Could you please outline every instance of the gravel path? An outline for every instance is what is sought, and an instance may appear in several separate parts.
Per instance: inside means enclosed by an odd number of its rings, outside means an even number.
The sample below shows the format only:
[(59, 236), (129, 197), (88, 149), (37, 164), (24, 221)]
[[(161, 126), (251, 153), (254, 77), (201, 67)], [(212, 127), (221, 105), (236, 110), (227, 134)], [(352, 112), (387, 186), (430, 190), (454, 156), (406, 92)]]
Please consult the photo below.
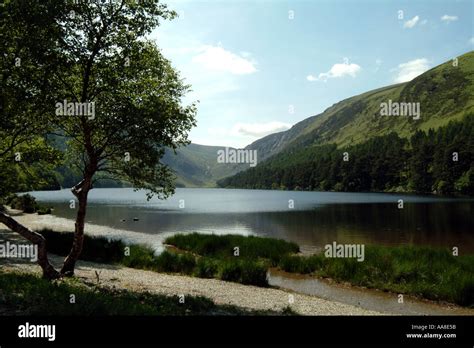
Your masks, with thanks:
[[(325, 300), (312, 296), (299, 294), (272, 288), (264, 288), (211, 279), (204, 279), (186, 276), (166, 274), (148, 271), (80, 261), (76, 269), (76, 276), (90, 282), (97, 282), (97, 271), (100, 285), (104, 286), (176, 296), (181, 295), (198, 295), (206, 297), (212, 300), (217, 304), (228, 304), (254, 310), (267, 310), (280, 311), (289, 306), (294, 311), (303, 315), (380, 315), (381, 313), (337, 302)], [(40, 272), (40, 268), (34, 264), (6, 264), (3, 269), (11, 271), (30, 272)], [(50, 260), (55, 264), (60, 263), (63, 259), (53, 255)]]

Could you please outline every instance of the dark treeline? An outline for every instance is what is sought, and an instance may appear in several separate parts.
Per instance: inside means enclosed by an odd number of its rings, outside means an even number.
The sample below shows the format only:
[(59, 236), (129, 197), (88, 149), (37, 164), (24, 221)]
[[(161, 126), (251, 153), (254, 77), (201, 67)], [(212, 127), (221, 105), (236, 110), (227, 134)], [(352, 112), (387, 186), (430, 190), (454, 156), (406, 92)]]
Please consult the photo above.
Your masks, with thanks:
[(423, 193), (433, 192), (441, 194), (451, 194), (456, 193), (474, 195), (474, 113), (459, 122), (451, 122), (446, 126), (435, 130), (431, 129), (426, 132), (419, 130), (409, 139), (401, 138), (395, 133), (370, 139), (364, 143), (339, 149), (335, 144), (315, 146), (302, 149), (292, 149), (279, 154), (255, 167), (218, 182), (219, 187), (232, 187), (256, 189), (321, 190), (348, 191), (411, 191)]

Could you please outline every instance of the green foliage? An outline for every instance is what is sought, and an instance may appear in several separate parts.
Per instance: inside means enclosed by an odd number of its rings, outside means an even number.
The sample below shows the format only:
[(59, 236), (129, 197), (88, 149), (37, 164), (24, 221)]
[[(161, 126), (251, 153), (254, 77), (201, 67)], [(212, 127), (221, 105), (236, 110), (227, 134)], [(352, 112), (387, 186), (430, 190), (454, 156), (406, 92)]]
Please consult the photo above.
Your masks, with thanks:
[(299, 246), (295, 243), (277, 239), (252, 236), (230, 235), (216, 235), (212, 234), (208, 235), (204, 234), (193, 233), (191, 234), (177, 234), (166, 239), (165, 243), (175, 246), (180, 249), (188, 251), (204, 256), (222, 259), (231, 258), (235, 258), (234, 252), (234, 248), (239, 247), (239, 258), (252, 259), (264, 258), (276, 262), (284, 255), (299, 252)]
[(287, 272), (293, 273), (308, 274), (312, 273), (321, 268), (323, 263), (322, 258), (318, 255), (311, 256), (307, 257), (292, 255), (287, 255), (282, 258), (277, 266)]
[(31, 214), (37, 211), (39, 207), (37, 202), (36, 201), (35, 197), (32, 196), (28, 194), (25, 194), (17, 196), (16, 195), (11, 199), (8, 200), (7, 204), (8, 204), (14, 209), (20, 210), (24, 212), (24, 213), (28, 213)]
[(23, 211), (25, 213), (31, 214), (36, 212), (40, 215), (51, 214), (51, 208), (44, 207), (37, 203), (35, 197), (28, 194), (23, 194), (19, 195), (15, 194), (10, 194), (3, 199), (3, 203), (11, 207), (11, 208)]
[[(102, 237), (92, 237), (85, 234), (83, 250), (79, 259), (83, 260), (104, 263), (114, 263), (133, 268), (152, 270), (159, 272), (187, 274), (205, 278), (215, 278), (260, 286), (267, 286), (266, 273), (269, 263), (265, 260), (257, 260), (256, 256), (264, 258), (261, 255), (272, 255), (277, 261), (280, 257), (275, 257), (275, 246), (266, 249), (260, 256), (253, 254), (240, 258), (228, 255), (221, 249), (213, 247), (213, 257), (209, 257), (210, 253), (205, 256), (198, 256), (187, 252), (181, 253), (166, 251), (157, 256), (150, 247), (139, 245), (127, 245), (118, 240), (112, 240)], [(67, 232), (58, 232), (45, 229), (38, 232), (46, 238), (49, 252), (63, 256), (67, 255), (73, 239), (73, 233)], [(262, 245), (260, 240), (252, 239), (248, 244)], [(206, 237), (206, 235), (195, 235), (191, 238), (194, 243), (199, 240), (199, 236)], [(288, 243), (285, 250), (295, 250), (295, 245)], [(282, 241), (274, 240), (276, 248), (282, 248)], [(269, 243), (270, 239), (265, 239), (264, 243)], [(285, 255), (290, 251), (280, 251)], [(129, 247), (129, 253), (124, 252)], [(209, 240), (206, 240), (205, 246)]]
[(469, 171), (465, 172), (454, 184), (454, 187), (456, 192), (460, 192), (463, 194), (470, 195), (474, 195), (474, 167), (471, 167)]
[(218, 261), (208, 258), (204, 257), (200, 257), (197, 262), (196, 267), (196, 276), (202, 278), (213, 278), (217, 277), (219, 264)]
[[(8, 143), (7, 138), (2, 138), (3, 129), (0, 129), (0, 197), (5, 197), (14, 192), (23, 192), (37, 190), (58, 189), (59, 187), (54, 171), (54, 167), (60, 162), (61, 154), (55, 149), (54, 149), (42, 139), (31, 136), (21, 144), (18, 144), (2, 155), (1, 152), (3, 146)], [(20, 155), (18, 162), (16, 157), (15, 153)]]
[[(50, 89), (49, 81), (53, 80), (49, 63), (38, 64), (35, 55), (36, 49), (51, 58), (55, 55), (49, 48), (57, 38), (58, 31), (55, 23), (66, 15), (63, 3), (46, 0), (41, 2), (33, 1), (10, 1), (2, 6), (2, 19), (0, 26), (2, 37), (0, 41), (0, 68), (1, 72), (0, 77), (0, 198), (12, 192), (23, 192), (38, 189), (53, 189), (58, 187), (52, 170), (59, 160), (60, 154), (46, 143), (44, 136), (51, 128), (46, 119), (51, 107), (47, 94)], [(34, 29), (25, 26), (25, 21), (30, 21)], [(21, 61), (16, 60), (21, 56)]]
[[(194, 273), (197, 276), (206, 278), (217, 277), (223, 280), (238, 282), (244, 284), (250, 284), (258, 286), (268, 286), (267, 272), (268, 266), (278, 264), (279, 260), (286, 255), (299, 252), (299, 247), (294, 243), (276, 239), (251, 236), (231, 235), (209, 235), (193, 233), (194, 234), (177, 234), (166, 239), (164, 243), (172, 245), (180, 249), (200, 255), (198, 259)], [(237, 246), (239, 251), (238, 257), (234, 253)]]
[(40, 215), (47, 215), (52, 213), (52, 209), (50, 208), (45, 207), (41, 207), (37, 210), (37, 214)]
[(228, 281), (238, 282), (244, 284), (254, 285), (263, 287), (268, 286), (267, 275), (267, 267), (265, 264), (251, 260), (228, 259), (223, 261), (220, 267), (220, 279)]
[(118, 255), (117, 261), (127, 267), (145, 269), (153, 270), (154, 268), (155, 254), (153, 250), (149, 247), (141, 245), (132, 244), (128, 246), (130, 249), (130, 253), (126, 257), (123, 252), (122, 255)]
[(181, 273), (186, 274), (192, 274), (196, 265), (195, 256), (188, 254), (179, 254), (167, 251), (163, 251), (160, 255), (156, 257), (153, 264), (156, 271), (161, 272)]
[[(364, 286), (401, 293), (413, 294), (435, 300), (444, 300), (466, 306), (474, 306), (473, 288), (474, 284), (474, 255), (453, 256), (449, 251), (425, 247), (403, 246), (395, 247), (365, 246), (365, 260), (361, 262), (348, 258), (326, 258), (323, 253), (305, 257), (291, 254), (296, 250), (290, 247), (276, 258), (278, 267), (288, 272), (306, 274), (313, 274), (324, 277), (329, 277), (341, 281), (348, 281), (356, 285)], [(271, 263), (270, 259), (257, 255), (242, 257), (231, 256), (225, 252), (228, 247), (216, 247), (216, 243), (209, 243), (208, 235), (191, 235), (186, 239), (177, 238), (183, 249), (190, 250), (199, 246), (208, 251), (207, 255), (195, 255), (188, 253), (178, 253), (166, 251), (156, 257), (151, 248), (139, 245), (130, 245), (130, 255), (126, 256), (124, 252), (126, 245), (120, 241), (108, 240), (102, 237), (91, 237), (86, 235), (81, 259), (97, 262), (110, 263), (117, 263), (130, 267), (155, 271), (193, 275), (204, 278), (213, 278), (260, 286), (268, 286), (266, 274)], [(67, 255), (72, 237), (72, 233), (62, 233), (45, 230), (40, 232), (46, 237), (49, 252), (61, 255)], [(206, 243), (198, 243), (201, 236)], [(212, 249), (205, 246), (212, 244)]]
[(474, 306), (474, 255), (453, 256), (448, 250), (436, 249), (425, 247), (403, 246), (396, 247), (366, 246), (365, 251), (365, 260), (361, 262), (351, 258), (326, 258), (323, 253), (307, 257), (295, 256), (286, 256), (280, 261), (279, 266), (282, 270), (289, 272), (307, 274), (311, 273), (319, 276), (332, 278), (341, 281), (348, 281), (356, 285), (403, 293), (412, 294), (435, 300), (444, 300), (466, 306)]
[[(160, 160), (166, 147), (173, 150), (187, 143), (187, 133), (194, 124), (195, 104), (185, 106), (180, 103), (189, 88), (151, 40), (147, 39), (148, 34), (158, 26), (161, 21), (175, 18), (176, 13), (157, 1), (133, 3), (60, 2), (53, 0), (38, 1), (26, 0), (8, 2), (2, 8), (1, 32), (4, 39), (0, 43), (1, 94), (0, 99), (0, 182), (0, 197), (11, 192), (71, 187), (82, 180), (84, 173), (98, 173), (101, 180), (95, 187), (124, 185), (147, 188), (161, 196), (166, 196), (173, 192), (173, 173)], [(48, 141), (61, 139), (59, 149), (69, 159), (68, 163), (58, 167), (55, 173), (27, 153), (38, 139), (42, 142), (46, 137)], [(97, 117), (90, 119), (86, 117), (65, 117), (56, 115), (54, 106), (63, 100), (85, 102), (94, 101), (97, 105)], [(12, 160), (14, 152), (22, 152), (22, 162), (17, 163)], [(130, 153), (131, 161), (123, 164), (124, 151)], [(15, 65), (17, 57), (21, 57), (21, 68)], [(53, 167), (59, 164), (44, 160)]]
[[(162, 198), (172, 193), (174, 188), (172, 171), (161, 160), (166, 148), (175, 149), (188, 143), (187, 138), (188, 132), (195, 124), (195, 104), (183, 105), (181, 101), (189, 90), (177, 72), (162, 54), (154, 42), (146, 37), (159, 25), (161, 20), (173, 19), (176, 14), (160, 2), (123, 3), (111, 2), (100, 4), (88, 2), (66, 2), (66, 13), (74, 11), (75, 16), (66, 16), (62, 22), (53, 21), (54, 25), (58, 25), (61, 39), (53, 42), (49, 49), (57, 54), (52, 57), (47, 56), (40, 50), (33, 50), (34, 58), (40, 66), (45, 60), (56, 63), (53, 72), (62, 78), (50, 80), (49, 97), (53, 99), (52, 105), (64, 101), (95, 102), (95, 115), (91, 117), (65, 117), (52, 112), (48, 114), (48, 122), (54, 126), (56, 133), (64, 136), (67, 140), (62, 146), (70, 170), (60, 169), (63, 182), (70, 184), (77, 174), (85, 178), (103, 179), (107, 178), (121, 182), (127, 182), (133, 187), (146, 189)], [(33, 26), (33, 19), (27, 18), (22, 21), (26, 28)], [(74, 46), (69, 45), (65, 38), (74, 38)], [(125, 152), (130, 156), (124, 161)], [(68, 88), (63, 88), (66, 80)]]
[[(117, 263), (122, 262), (125, 258), (125, 249), (126, 245), (120, 240), (112, 240), (102, 237), (92, 237), (85, 234), (84, 239), (83, 250), (80, 259), (94, 262), (113, 263)], [(73, 238), (73, 232), (58, 232), (47, 229), (44, 229), (37, 232), (45, 237), (47, 245), (48, 252), (59, 255), (65, 256), (69, 253)], [(150, 251), (150, 249), (142, 246), (133, 246), (130, 250), (130, 257), (137, 259), (144, 256), (138, 256), (143, 254), (147, 255)]]

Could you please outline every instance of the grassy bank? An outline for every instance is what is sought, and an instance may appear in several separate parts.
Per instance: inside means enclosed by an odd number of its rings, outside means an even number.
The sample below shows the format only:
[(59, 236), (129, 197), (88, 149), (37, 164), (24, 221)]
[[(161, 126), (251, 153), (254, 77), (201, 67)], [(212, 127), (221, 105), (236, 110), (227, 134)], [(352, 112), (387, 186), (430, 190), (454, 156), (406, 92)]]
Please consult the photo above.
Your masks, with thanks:
[[(310, 256), (299, 256), (294, 254), (300, 250), (296, 244), (269, 238), (239, 236), (235, 235), (203, 235), (195, 233), (184, 235), (180, 234), (167, 238), (165, 243), (173, 247), (158, 256), (149, 247), (138, 245), (130, 245), (130, 254), (125, 254), (126, 245), (122, 242), (86, 236), (83, 253), (80, 259), (105, 263), (116, 263), (133, 268), (146, 269), (160, 272), (185, 274), (205, 278), (212, 278), (260, 286), (268, 286), (266, 273), (269, 267), (277, 267), (285, 271), (293, 273), (310, 274), (321, 277), (327, 277), (340, 281), (346, 281), (355, 285), (401, 293), (414, 295), (434, 300), (442, 300), (465, 306), (474, 306), (474, 255), (453, 256), (448, 250), (442, 250), (425, 247), (401, 246), (397, 247), (365, 246), (365, 260), (361, 262), (351, 258), (326, 258), (323, 253)], [(44, 230), (40, 232), (47, 238), (49, 251), (59, 255), (66, 255), (72, 242), (72, 234)], [(240, 256), (234, 256), (237, 246)]]
[[(224, 305), (217, 305), (207, 298), (186, 295), (184, 303), (179, 303), (178, 297), (109, 289), (85, 284), (80, 282), (76, 279), (64, 279), (60, 281), (50, 282), (33, 275), (14, 273), (5, 273), (0, 271), (0, 313), (15, 315), (79, 315), (83, 316), (94, 315), (176, 315), (180, 316), (189, 315), (272, 315), (295, 314), (288, 310), (281, 312), (257, 311), (248, 311), (234, 306)], [(75, 294), (75, 304), (70, 303), (71, 294)]]
[(234, 258), (235, 248), (238, 247), (239, 257), (247, 259), (267, 259), (276, 264), (285, 255), (299, 252), (299, 246), (294, 243), (276, 239), (252, 236), (230, 235), (209, 235), (193, 233), (191, 234), (179, 234), (169, 237), (165, 241), (166, 244), (172, 245), (180, 249), (188, 251), (204, 256), (220, 259)]
[[(176, 273), (196, 276), (204, 278), (212, 278), (259, 286), (268, 286), (267, 277), (267, 269), (271, 266), (276, 266), (284, 256), (298, 251), (299, 247), (294, 243), (268, 238), (231, 235), (220, 236), (214, 235), (200, 235), (195, 233), (187, 235), (178, 235), (168, 238), (165, 243), (172, 245), (178, 249), (170, 249), (156, 256), (150, 247), (139, 245), (128, 246), (130, 252), (126, 252), (127, 245), (120, 241), (97, 237), (85, 236), (83, 251), (81, 255), (82, 260), (106, 263), (117, 263), (128, 267), (151, 270), (159, 272)], [(73, 239), (73, 233), (61, 233), (49, 230), (43, 230), (39, 233), (46, 237), (48, 251), (58, 255), (67, 255)], [(240, 255), (234, 255), (237, 246)]]
[(343, 258), (326, 258), (323, 253), (307, 257), (297, 256), (284, 256), (279, 264), (279, 268), (288, 272), (306, 274), (312, 274), (322, 277), (329, 277), (339, 281), (346, 281), (356, 285), (407, 294), (415, 295), (434, 300), (442, 300), (465, 306), (474, 306), (474, 255), (453, 256), (449, 250), (437, 249), (425, 247), (401, 246), (396, 247), (366, 246), (364, 262), (359, 262), (355, 259)]

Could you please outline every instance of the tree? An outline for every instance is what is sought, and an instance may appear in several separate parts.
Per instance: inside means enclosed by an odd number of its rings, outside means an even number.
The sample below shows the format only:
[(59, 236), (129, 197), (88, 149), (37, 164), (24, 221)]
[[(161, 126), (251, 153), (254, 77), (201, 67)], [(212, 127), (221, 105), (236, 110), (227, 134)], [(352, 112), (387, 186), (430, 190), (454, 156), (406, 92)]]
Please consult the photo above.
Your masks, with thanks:
[[(110, 178), (126, 180), (137, 189), (146, 189), (149, 198), (154, 195), (164, 199), (174, 192), (173, 174), (169, 168), (160, 161), (166, 148), (175, 149), (188, 143), (187, 134), (195, 124), (195, 104), (183, 106), (181, 101), (189, 89), (152, 41), (146, 38), (159, 23), (159, 19), (172, 19), (176, 15), (164, 5), (154, 1), (134, 2), (124, 0), (120, 2), (97, 3), (93, 2), (68, 3), (68, 14), (60, 26), (65, 37), (55, 42), (55, 52), (60, 52), (60, 60), (67, 62), (68, 70), (53, 81), (56, 85), (56, 113), (51, 112), (49, 120), (60, 132), (68, 137), (67, 156), (73, 159), (73, 164), (82, 174), (82, 180), (73, 187), (72, 191), (78, 201), (78, 205), (73, 244), (61, 270), (61, 274), (73, 274), (76, 262), (82, 251), (88, 196), (99, 173), (106, 173)], [(74, 112), (66, 117), (61, 114), (61, 103)], [(68, 88), (62, 88), (65, 80)], [(83, 110), (77, 113), (78, 105)]]
[[(58, 153), (47, 144), (43, 135), (49, 130), (46, 115), (49, 107), (43, 101), (47, 100), (49, 65), (38, 65), (31, 47), (40, 47), (46, 52), (51, 38), (57, 35), (54, 25), (63, 14), (61, 5), (52, 6), (52, 1), (37, 2), (11, 1), (1, 6), (0, 43), (0, 82), (1, 86), (0, 103), (0, 168), (1, 176), (0, 199), (25, 184), (29, 185), (39, 179), (38, 170), (48, 170), (58, 159)], [(46, 242), (43, 236), (23, 226), (5, 212), (0, 210), (0, 222), (38, 246), (38, 263), (42, 268), (44, 278), (56, 278), (60, 275), (49, 262), (47, 255)], [(31, 19), (31, 26), (23, 26), (25, 17)]]
[[(5, 35), (1, 45), (8, 47), (24, 42), (23, 47), (31, 62), (31, 79), (9, 78), (16, 83), (20, 94), (28, 90), (22, 83), (32, 82), (31, 90), (34, 96), (24, 113), (15, 114), (17, 118), (36, 108), (31, 120), (34, 125), (46, 124), (50, 133), (67, 137), (65, 155), (83, 178), (71, 190), (79, 202), (76, 218), (73, 244), (61, 270), (61, 275), (72, 275), (83, 245), (88, 196), (99, 174), (107, 174), (110, 178), (126, 180), (137, 189), (146, 189), (148, 198), (154, 195), (164, 199), (174, 192), (173, 174), (169, 168), (160, 161), (166, 148), (176, 149), (188, 143), (187, 136), (189, 131), (195, 124), (196, 104), (182, 106), (182, 99), (189, 89), (152, 41), (146, 38), (162, 19), (172, 19), (177, 15), (156, 1), (70, 2), (24, 0), (7, 4), (6, 17), (14, 25), (10, 35)], [(1, 221), (26, 236), (25, 228), (8, 219)], [(21, 97), (11, 102), (9, 95), (2, 90), (2, 105), (14, 105)], [(38, 244), (45, 245), (44, 240), (29, 231), (29, 239)], [(44, 264), (49, 279), (56, 276), (49, 266)], [(38, 31), (39, 38), (37, 42), (27, 36), (35, 38)], [(2, 108), (2, 120), (7, 118)], [(25, 135), (32, 135), (31, 131), (25, 131)]]

